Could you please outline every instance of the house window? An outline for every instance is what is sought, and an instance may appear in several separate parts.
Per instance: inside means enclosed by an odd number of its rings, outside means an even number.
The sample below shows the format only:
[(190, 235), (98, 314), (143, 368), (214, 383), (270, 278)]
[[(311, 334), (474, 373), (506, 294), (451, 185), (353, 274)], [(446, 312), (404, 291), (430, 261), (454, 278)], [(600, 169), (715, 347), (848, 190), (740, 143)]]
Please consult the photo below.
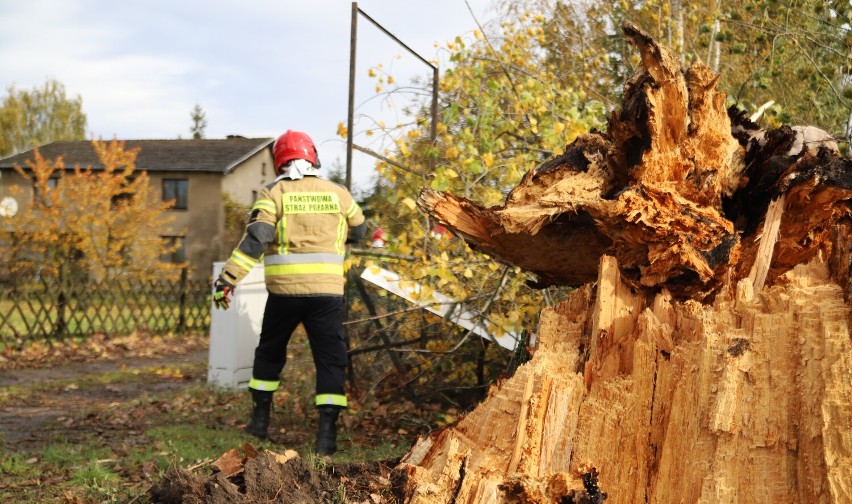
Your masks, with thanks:
[(169, 263), (182, 263), (186, 261), (185, 237), (179, 236), (163, 236), (164, 247), (170, 251), (161, 255), (161, 261)]
[(174, 203), (172, 209), (177, 209), (184, 210), (188, 208), (188, 179), (163, 179), (163, 201), (173, 201)]
[[(51, 206), (50, 202), (47, 199), (46, 194), (42, 194), (37, 186), (34, 185), (33, 188), (34, 199), (41, 203), (42, 205), (47, 206)], [(58, 186), (59, 182), (59, 177), (52, 177), (47, 180), (47, 191), (51, 192), (56, 190)]]
[(262, 162), (261, 165), (261, 175), (264, 176), (266, 175), (266, 162)]
[(251, 193), (251, 200), (252, 202), (256, 202), (258, 195), (258, 191), (256, 190), (252, 190)]

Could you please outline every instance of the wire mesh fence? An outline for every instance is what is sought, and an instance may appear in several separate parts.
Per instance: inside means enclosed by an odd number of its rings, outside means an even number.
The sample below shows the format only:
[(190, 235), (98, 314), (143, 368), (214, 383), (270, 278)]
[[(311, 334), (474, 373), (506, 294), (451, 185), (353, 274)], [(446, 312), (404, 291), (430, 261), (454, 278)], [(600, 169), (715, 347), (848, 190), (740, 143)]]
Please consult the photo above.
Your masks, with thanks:
[[(414, 402), (431, 398), (452, 396), (457, 398), (466, 391), (480, 398), (488, 383), (507, 370), (506, 366), (511, 353), (417, 306), (360, 279), (358, 269), (351, 271), (347, 285), (348, 308), (346, 330), (350, 350), (349, 383), (364, 393), (374, 395), (401, 395)], [(56, 279), (40, 278), (14, 284), (0, 284), (0, 348), (21, 348), (35, 341), (51, 341), (97, 334), (120, 335), (142, 330), (157, 333), (189, 331), (205, 334), (210, 332), (211, 317), (210, 288), (206, 281), (190, 281), (184, 275), (181, 280), (145, 282), (130, 280), (76, 282), (72, 287), (62, 286)]]
[(54, 278), (41, 278), (17, 285), (0, 287), (0, 344), (4, 347), (18, 347), (37, 340), (60, 339), (97, 333), (126, 334), (140, 330), (157, 332), (208, 331), (210, 323), (210, 292), (208, 282), (188, 280), (185, 274), (177, 281), (160, 280), (147, 282), (125, 279), (108, 281), (89, 281), (64, 287)]
[(401, 397), (416, 404), (424, 401), (445, 400), (463, 407), (471, 405), (483, 397), (489, 383), (509, 371), (513, 353), (460, 327), (441, 317), (359, 278), (360, 271), (351, 269), (347, 284), (348, 308), (346, 327), (350, 360), (348, 384), (362, 393), (379, 397)]

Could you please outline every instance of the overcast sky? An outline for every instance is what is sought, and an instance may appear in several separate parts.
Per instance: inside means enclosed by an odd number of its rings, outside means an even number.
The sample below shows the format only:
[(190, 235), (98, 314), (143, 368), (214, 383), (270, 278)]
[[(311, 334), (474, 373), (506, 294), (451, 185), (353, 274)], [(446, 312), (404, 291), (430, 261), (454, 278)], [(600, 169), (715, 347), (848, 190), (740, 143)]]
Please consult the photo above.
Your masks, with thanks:
[[(288, 128), (305, 131), (316, 141), (325, 167), (339, 159), (345, 166), (345, 141), (336, 135), (338, 123), (347, 119), (350, 31), (353, 2), (342, 0), (168, 0), (132, 1), (98, 0), (0, 0), (0, 81), (4, 97), (9, 86), (29, 90), (52, 78), (64, 84), (69, 95), (82, 97), (90, 137), (112, 139), (190, 138), (191, 111), (198, 103), (207, 115), (206, 138), (223, 138), (231, 133), (250, 137), (276, 137)], [(471, 40), (477, 18), (482, 24), (496, 17), (491, 0), (360, 0), (358, 7), (426, 59), (446, 67), (446, 43), (458, 36)], [(369, 67), (381, 64), (399, 83), (408, 84), (413, 77), (431, 75), (428, 67), (383, 34), (362, 15), (358, 19), (356, 114), (384, 120), (389, 125), (401, 120), (397, 113), (406, 104), (403, 96), (394, 99), (392, 108), (375, 94), (375, 81), (367, 77)], [(372, 162), (364, 154), (355, 154), (353, 176), (357, 187), (366, 188), (372, 177)], [(372, 140), (362, 137), (355, 142), (366, 145)], [(362, 118), (356, 131), (368, 125)]]

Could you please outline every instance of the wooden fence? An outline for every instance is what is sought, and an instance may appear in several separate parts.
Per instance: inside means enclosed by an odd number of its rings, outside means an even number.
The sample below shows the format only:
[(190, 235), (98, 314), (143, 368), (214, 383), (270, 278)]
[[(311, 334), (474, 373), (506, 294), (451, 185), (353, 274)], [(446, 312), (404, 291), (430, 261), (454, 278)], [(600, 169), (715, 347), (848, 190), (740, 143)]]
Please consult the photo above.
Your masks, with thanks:
[(61, 289), (57, 281), (50, 279), (41, 279), (9, 287), (0, 287), (0, 347), (17, 347), (39, 339), (55, 339), (99, 333), (126, 334), (139, 330), (161, 332), (176, 331), (208, 331), (210, 323), (210, 288), (206, 281), (190, 281), (184, 273), (178, 281), (157, 281), (145, 282), (129, 280), (102, 282), (94, 281), (76, 284), (70, 288)]

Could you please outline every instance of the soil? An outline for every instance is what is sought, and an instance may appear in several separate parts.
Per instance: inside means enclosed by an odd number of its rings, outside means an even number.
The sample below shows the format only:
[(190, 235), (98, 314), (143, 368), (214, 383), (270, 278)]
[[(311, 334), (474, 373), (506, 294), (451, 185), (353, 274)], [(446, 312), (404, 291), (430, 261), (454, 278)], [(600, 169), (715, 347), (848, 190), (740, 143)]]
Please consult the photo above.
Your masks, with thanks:
[[(144, 433), (153, 426), (164, 425), (169, 414), (197, 415), (207, 413), (206, 420), (225, 428), (241, 429), (245, 414), (243, 405), (227, 404), (195, 411), (196, 405), (179, 405), (181, 389), (206, 383), (208, 348), (195, 348), (182, 353), (145, 357), (112, 357), (36, 368), (19, 366), (0, 370), (0, 438), (12, 452), (35, 453), (59, 439), (70, 444), (96, 436), (118, 456), (130, 446), (143, 446), (151, 441)], [(208, 463), (194, 468), (173, 467), (159, 479), (154, 468), (138, 482), (148, 487), (147, 498), (153, 503), (219, 503), (262, 502), (311, 503), (344, 502), (379, 504), (397, 502), (390, 489), (391, 472), (397, 461), (393, 460), (358, 464), (333, 464), (330, 458), (316, 465), (299, 456), (282, 463), (276, 460), (273, 452), (261, 450), (257, 455), (244, 461), (242, 470), (227, 476)], [(294, 440), (305, 441), (313, 436), (313, 425), (303, 420), (270, 431), (271, 446), (294, 446)], [(346, 440), (349, 445), (365, 445), (378, 441), (366, 434)], [(105, 374), (121, 372), (121, 379), (103, 380)], [(375, 432), (374, 425), (363, 429), (356, 425), (352, 432)], [(172, 404), (157, 398), (178, 396)]]
[(293, 458), (282, 464), (270, 452), (264, 452), (246, 462), (241, 473), (227, 477), (219, 471), (207, 477), (197, 476), (184, 469), (173, 470), (166, 474), (149, 492), (152, 502), (168, 504), (189, 504), (268, 503), (306, 504), (336, 502), (344, 495), (348, 497), (347, 502), (384, 503), (398, 502), (375, 485), (385, 485), (386, 481), (382, 475), (390, 469), (386, 465), (379, 463), (336, 466), (323, 470), (315, 470), (303, 458)]
[[(77, 380), (109, 373), (189, 364), (206, 365), (208, 349), (198, 349), (187, 353), (153, 358), (132, 358), (120, 360), (96, 360), (42, 368), (0, 369), (0, 388), (38, 384), (53, 385), (36, 391), (19, 401), (5, 401), (0, 408), (0, 430), (7, 446), (17, 451), (30, 451), (50, 442), (57, 438), (72, 439), (81, 434), (81, 427), (73, 417), (73, 412), (94, 411), (105, 405), (128, 402), (146, 395), (153, 396), (180, 389), (196, 378), (184, 376), (180, 379), (161, 379), (114, 383), (105, 386), (82, 389), (73, 382)], [(85, 426), (91, 430), (105, 430), (109, 427), (95, 423)]]

